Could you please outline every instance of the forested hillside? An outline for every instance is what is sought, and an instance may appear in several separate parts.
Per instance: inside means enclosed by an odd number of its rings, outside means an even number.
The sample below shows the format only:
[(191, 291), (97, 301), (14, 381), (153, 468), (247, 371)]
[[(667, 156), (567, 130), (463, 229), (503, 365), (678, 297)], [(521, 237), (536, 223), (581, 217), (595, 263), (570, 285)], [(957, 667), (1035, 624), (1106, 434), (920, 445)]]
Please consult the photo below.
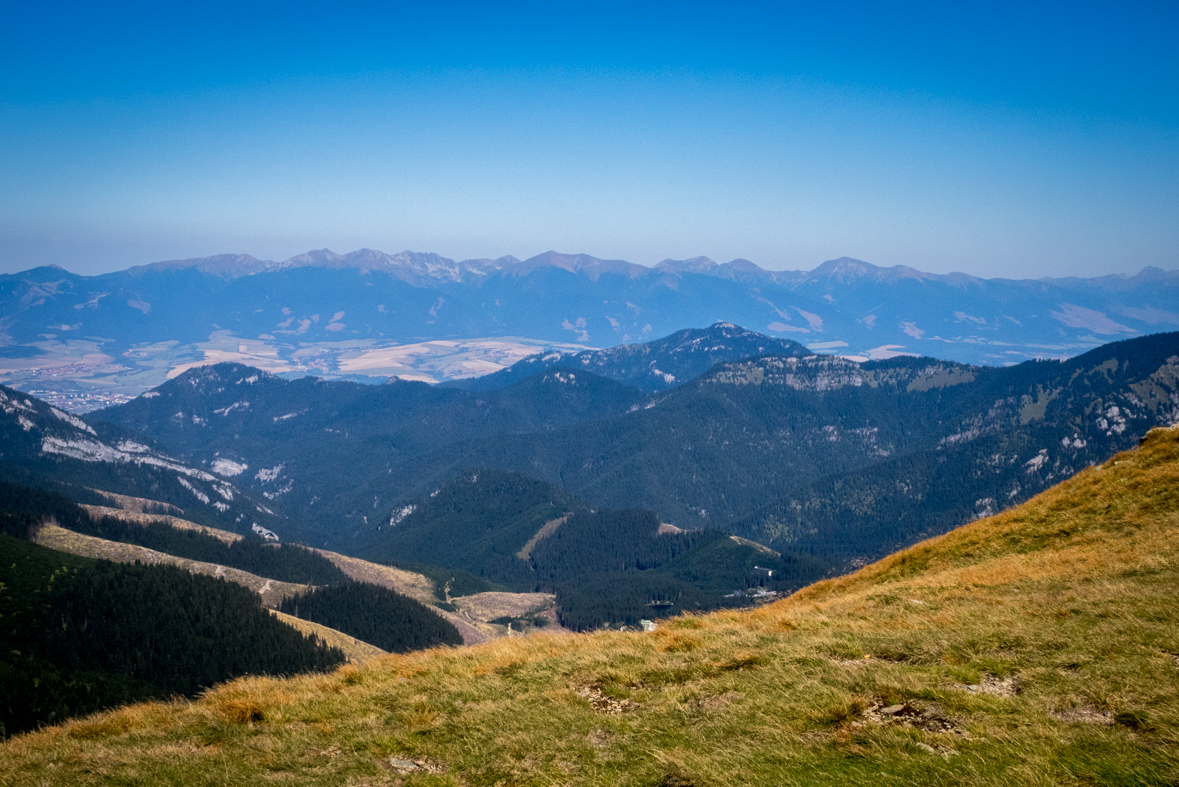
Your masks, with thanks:
[(343, 655), (270, 616), (253, 590), (218, 577), (196, 574), (172, 565), (116, 564), (62, 553), (28, 542), (47, 521), (82, 535), (143, 546), (164, 554), (238, 568), (269, 579), (316, 585), (292, 603), (291, 614), (337, 629), (385, 650), (403, 651), (463, 641), (455, 627), (422, 604), (386, 588), (353, 581), (323, 554), (292, 544), (276, 545), (248, 537), (229, 541), (147, 517), (135, 522), (110, 516), (95, 517), (61, 494), (0, 482), (0, 676), (8, 693), (0, 712), (0, 733), (14, 733), (43, 723), (129, 701), (193, 694), (218, 682), (244, 674), (287, 674), (341, 664)]
[(187, 464), (159, 448), (149, 437), (103, 421), (90, 424), (29, 395), (0, 385), (0, 481), (67, 492), (72, 499), (91, 504), (105, 505), (103, 497), (94, 489), (141, 498), (148, 498), (183, 510), (188, 520), (238, 533), (250, 533), (254, 523), (282, 533), (285, 538), (294, 538), (301, 530), (301, 518), (283, 515), (231, 481), (234, 467), (207, 462), (208, 469)]
[(316, 588), (284, 600), (278, 609), (282, 612), (330, 627), (387, 651), (399, 653), (442, 645), (461, 645), (462, 639), (457, 629), (434, 611), (419, 602), (385, 588), (365, 582), (352, 583)]
[(663, 527), (652, 512), (643, 510), (591, 510), (583, 503), (551, 485), (511, 473), (480, 470), (447, 483), (423, 500), (405, 505), (381, 531), (366, 556), (373, 560), (430, 562), (448, 568), (462, 570), (520, 592), (555, 592), (562, 624), (577, 631), (619, 624), (633, 625), (642, 619), (751, 603), (744, 591), (756, 588), (778, 592), (796, 589), (823, 576), (831, 567), (813, 558), (779, 554), (754, 544), (738, 542), (719, 530), (682, 531)]
[(341, 663), (344, 657), (272, 618), (249, 590), (219, 579), (192, 574), (170, 566), (117, 565), (68, 555), (0, 534), (0, 672), (4, 686), (1, 723), (7, 735), (129, 701), (178, 695), (193, 696), (213, 684), (244, 674), (283, 674), (327, 669)]
[(227, 543), (213, 536), (188, 529), (180, 529), (163, 522), (137, 523), (109, 516), (96, 518), (83, 516), (66, 529), (112, 541), (134, 544), (179, 557), (236, 568), (256, 575), (289, 583), (320, 585), (348, 582), (348, 577), (327, 558), (298, 544), (277, 544), (265, 541), (253, 534), (247, 535), (232, 543)]
[(517, 556), (545, 524), (560, 519), (583, 504), (554, 485), (503, 471), (476, 469), (443, 485), (419, 501), (408, 502), (392, 515), (390, 521), (377, 528), (377, 537), (362, 556), (378, 562), (427, 564), (462, 570), (518, 591), (532, 591), (538, 588), (537, 577), (528, 562)]
[(660, 532), (660, 524), (652, 512), (642, 510), (582, 511), (574, 514), (532, 549), (530, 561), (540, 588), (555, 591), (562, 625), (578, 631), (619, 624), (634, 625), (644, 618), (653, 619), (693, 612), (748, 605), (752, 599), (745, 591), (791, 592), (823, 577), (830, 567), (813, 558), (778, 554), (756, 544), (738, 542), (719, 530)]
[(1149, 427), (1179, 420), (1179, 334), (1159, 334), (1104, 346), (1066, 362), (1030, 362), (1008, 368), (979, 368), (921, 357), (861, 363), (832, 356), (771, 356), (721, 364), (696, 379), (651, 397), (582, 371), (552, 370), (495, 391), (468, 392), (401, 382), (375, 388), (310, 380), (284, 381), (241, 367), (220, 366), (190, 371), (134, 402), (91, 416), (142, 430), (192, 462), (232, 461), (245, 468), (241, 482), (316, 521), (312, 543), (328, 543), (343, 551), (363, 551), (400, 511), (454, 479), (479, 468), (511, 471), (556, 485), (596, 508), (644, 508), (682, 528), (718, 527), (790, 552), (804, 551), (846, 566), (1013, 504), (1136, 441)]

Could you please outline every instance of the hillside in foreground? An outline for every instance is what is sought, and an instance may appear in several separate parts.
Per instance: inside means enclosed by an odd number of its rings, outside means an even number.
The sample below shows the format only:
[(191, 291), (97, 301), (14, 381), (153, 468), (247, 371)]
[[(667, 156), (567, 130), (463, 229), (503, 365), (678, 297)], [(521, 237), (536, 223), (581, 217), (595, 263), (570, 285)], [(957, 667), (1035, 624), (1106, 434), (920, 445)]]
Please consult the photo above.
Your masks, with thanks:
[(823, 582), (759, 610), (672, 619), (653, 632), (511, 638), (476, 647), (381, 657), (325, 675), (285, 679), (241, 679), (213, 690), (197, 701), (135, 705), (12, 739), (0, 748), (0, 784), (506, 784), (720, 785), (725, 784), (1174, 785), (1179, 776), (1179, 429), (1153, 430), (1141, 448), (1114, 457), (1016, 508), (905, 550), (844, 578)]

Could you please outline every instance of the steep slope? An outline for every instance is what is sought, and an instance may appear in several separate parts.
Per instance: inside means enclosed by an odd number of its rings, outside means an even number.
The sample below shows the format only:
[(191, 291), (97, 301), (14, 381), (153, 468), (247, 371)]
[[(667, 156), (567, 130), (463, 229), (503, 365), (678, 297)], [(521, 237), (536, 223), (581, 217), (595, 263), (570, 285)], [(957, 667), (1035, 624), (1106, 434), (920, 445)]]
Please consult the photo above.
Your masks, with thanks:
[(3, 744), (0, 776), (10, 782), (91, 784), (133, 778), (191, 785), (212, 779), (253, 782), (279, 771), (305, 785), (389, 781), (470, 783), (835, 785), (851, 783), (1168, 785), (1179, 779), (1179, 701), (1174, 691), (1179, 635), (1179, 429), (1153, 430), (1141, 448), (1089, 469), (1016, 509), (913, 547), (845, 578), (823, 582), (759, 611), (679, 618), (649, 633), (507, 640), (473, 649), (385, 657), (323, 677), (243, 680), (221, 687), (193, 703), (131, 707), (36, 733)]
[(297, 528), (290, 520), (254, 499), (227, 478), (233, 476), (233, 466), (213, 465), (222, 476), (183, 463), (163, 452), (143, 436), (103, 422), (93, 425), (19, 391), (0, 386), (0, 481), (47, 487), (72, 485), (71, 496), (87, 503), (105, 505), (104, 493), (147, 498), (185, 512), (188, 519), (238, 532), (251, 532), (253, 525), (285, 533)]
[[(732, 526), (734, 531), (779, 548), (819, 554), (838, 563), (873, 560), (914, 541), (1002, 509), (1108, 457), (1154, 425), (1179, 422), (1179, 355), (1179, 338), (1174, 333), (1113, 344), (1062, 363), (1048, 363), (1027, 371), (1021, 386), (999, 384), (1003, 376), (992, 374), (989, 386), (981, 369), (975, 389), (962, 384), (939, 398), (942, 412), (957, 420), (958, 428), (908, 453), (899, 453), (872, 466), (796, 486), (775, 502)], [(909, 401), (910, 418), (924, 416), (917, 401)]]

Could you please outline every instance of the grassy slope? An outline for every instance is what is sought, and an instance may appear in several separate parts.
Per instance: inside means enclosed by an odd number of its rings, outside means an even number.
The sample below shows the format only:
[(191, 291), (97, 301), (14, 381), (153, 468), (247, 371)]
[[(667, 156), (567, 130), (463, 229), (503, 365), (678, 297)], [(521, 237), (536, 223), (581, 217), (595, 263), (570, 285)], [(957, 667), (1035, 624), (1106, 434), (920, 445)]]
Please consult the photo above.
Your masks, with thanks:
[(284, 623), (306, 634), (316, 636), (330, 647), (335, 647), (340, 649), (350, 661), (359, 663), (379, 655), (383, 655), (387, 652), (377, 647), (346, 634), (315, 622), (301, 619), (272, 609), (271, 613)]
[[(479, 784), (770, 785), (815, 784), (1108, 785), (1179, 784), (1179, 435), (1174, 429), (1153, 431), (1144, 448), (1116, 457), (1017, 508), (904, 551), (847, 577), (818, 584), (760, 610), (674, 619), (653, 633), (508, 638), (478, 647), (382, 657), (326, 675), (283, 680), (243, 679), (218, 688), (197, 702), (133, 706), (17, 738), (0, 747), (0, 785), (122, 783)], [(968, 691), (962, 685), (996, 685), (1010, 678), (1020, 690), (1008, 696)], [(390, 757), (424, 763), (404, 776), (384, 764)], [(883, 706), (905, 706), (895, 717), (880, 714)]]

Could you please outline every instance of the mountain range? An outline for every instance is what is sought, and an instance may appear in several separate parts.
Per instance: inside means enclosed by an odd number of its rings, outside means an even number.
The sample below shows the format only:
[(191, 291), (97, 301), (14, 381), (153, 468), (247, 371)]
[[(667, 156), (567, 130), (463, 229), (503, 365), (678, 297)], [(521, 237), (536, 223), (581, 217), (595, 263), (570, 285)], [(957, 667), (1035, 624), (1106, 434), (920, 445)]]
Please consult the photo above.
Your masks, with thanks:
[[(1168, 493), (1152, 486), (1128, 488), (1117, 452), (1179, 420), (1179, 333), (1153, 334), (1106, 344), (1070, 359), (995, 367), (905, 356), (866, 361), (814, 352), (801, 344), (722, 322), (647, 342), (526, 357), (494, 374), (441, 386), (393, 378), (381, 386), (312, 377), (290, 379), (237, 363), (194, 366), (124, 404), (77, 416), (15, 389), (0, 386), (0, 517), (5, 571), (0, 598), (7, 619), (5, 668), (20, 692), (0, 710), (14, 729), (174, 690), (190, 694), (242, 672), (329, 668), (345, 656), (267, 622), (262, 600), (286, 614), (273, 621), (347, 647), (350, 658), (369, 658), (373, 647), (393, 650), (467, 641), (475, 624), (510, 636), (559, 624), (560, 631), (624, 625), (693, 632), (702, 618), (671, 615), (756, 605), (975, 520), (986, 519), (1080, 473), (1105, 499), (1089, 502), (1080, 515), (1104, 521), (1127, 505), (1112, 489), (1146, 500), (1144, 511), (1169, 511)], [(1076, 535), (1075, 504), (1049, 504), (1055, 523), (1038, 536), (1021, 525), (988, 545), (971, 535), (957, 557), (1007, 549), (1005, 572), (1027, 552)], [(176, 667), (201, 649), (186, 644), (233, 593), (190, 572), (237, 581), (235, 622), (212, 633), (226, 664)], [(1173, 439), (1157, 432), (1134, 477), (1170, 462)], [(931, 552), (922, 546), (887, 563), (899, 579), (923, 569)], [(719, 674), (756, 668), (762, 659), (747, 648), (718, 661)], [(875, 643), (866, 654), (908, 664), (916, 646)], [(175, 568), (80, 562), (45, 547), (87, 556), (170, 564)], [(881, 701), (836, 717), (907, 712)], [(888, 607), (901, 602), (876, 586), (867, 601)], [(1128, 727), (1143, 729), (1154, 709), (1126, 715)], [(261, 649), (267, 659), (252, 668), (243, 654)], [(652, 671), (627, 683), (633, 689), (655, 679)], [(269, 718), (247, 707), (243, 724)], [(905, 604), (926, 604), (914, 585)], [(138, 643), (150, 643), (151, 663), (142, 661)], [(348, 554), (301, 548), (299, 540)], [(410, 583), (416, 602), (396, 595)], [(942, 621), (945, 598), (929, 611)], [(28, 487), (62, 493), (82, 506)]]
[(963, 274), (933, 275), (902, 266), (883, 268), (845, 257), (808, 271), (768, 271), (744, 259), (718, 264), (706, 258), (667, 260), (651, 268), (624, 261), (550, 252), (522, 261), (512, 257), (456, 261), (432, 253), (360, 251), (342, 255), (319, 249), (278, 263), (237, 254), (163, 262), (87, 278), (52, 266), (0, 276), (0, 380), (67, 409), (82, 410), (126, 400), (195, 365), (232, 360), (290, 376), (312, 373), (337, 379), (382, 380), (391, 375), (433, 382), (471, 378), (500, 370), (549, 347), (565, 353), (648, 341), (687, 327), (702, 328), (720, 320), (743, 325), (775, 339), (799, 341), (813, 351), (872, 361), (907, 353), (979, 365), (1008, 365), (1032, 358), (1072, 356), (1107, 342), (1179, 327), (1179, 272), (1147, 268), (1136, 275), (1024, 280), (984, 279)]
[[(413, 501), (421, 500), (455, 478), (482, 468), (509, 471), (557, 485), (597, 507), (650, 509), (663, 521), (682, 528), (717, 527), (786, 552), (805, 552), (845, 567), (1008, 507), (1133, 443), (1151, 427), (1179, 422), (1179, 334), (1159, 334), (1113, 343), (1063, 362), (1034, 360), (1014, 367), (983, 367), (909, 356), (865, 363), (788, 346), (786, 353), (741, 357), (746, 348), (774, 343), (724, 323), (620, 354), (589, 354), (574, 368), (521, 362), (532, 375), (514, 382), (517, 371), (504, 372), (500, 389), (468, 391), (398, 380), (379, 386), (309, 378), (289, 380), (231, 363), (191, 369), (132, 402), (88, 415), (87, 422), (139, 433), (198, 468), (220, 468), (276, 509), (299, 512), (310, 541), (345, 551), (363, 549)], [(635, 386), (635, 356), (657, 369), (713, 359), (727, 347), (730, 356), (673, 388), (645, 391)]]

